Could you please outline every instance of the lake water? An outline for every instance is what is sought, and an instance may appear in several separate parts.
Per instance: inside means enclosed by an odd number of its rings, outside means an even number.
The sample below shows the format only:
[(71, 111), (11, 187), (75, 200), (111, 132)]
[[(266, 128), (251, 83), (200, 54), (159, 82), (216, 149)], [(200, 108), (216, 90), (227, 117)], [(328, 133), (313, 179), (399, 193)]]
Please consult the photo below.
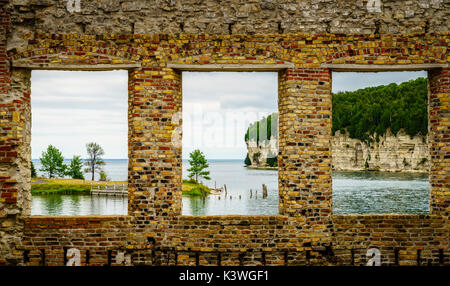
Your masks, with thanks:
[[(416, 174), (370, 172), (333, 172), (333, 213), (338, 214), (397, 213), (420, 214), (429, 212), (429, 190), (428, 175)], [(255, 215), (269, 215), (278, 214), (278, 178), (277, 171), (248, 169), (243, 166), (242, 160), (209, 160), (211, 181), (203, 182), (210, 187), (227, 185), (228, 195), (210, 195), (205, 198), (183, 196), (182, 201), (183, 206), (182, 215), (213, 215), (232, 214)], [(127, 214), (127, 198), (99, 196), (34, 195), (32, 201), (32, 215), (78, 215), (101, 214)], [(127, 180), (127, 160), (105, 160), (106, 164), (104, 168), (109, 177), (113, 180)], [(262, 199), (261, 186), (264, 182), (268, 189), (268, 198)], [(183, 178), (187, 178), (186, 169), (190, 167), (187, 161), (183, 161)], [(40, 162), (33, 160), (36, 169), (40, 168)], [(253, 195), (250, 199), (250, 189), (254, 190)]]

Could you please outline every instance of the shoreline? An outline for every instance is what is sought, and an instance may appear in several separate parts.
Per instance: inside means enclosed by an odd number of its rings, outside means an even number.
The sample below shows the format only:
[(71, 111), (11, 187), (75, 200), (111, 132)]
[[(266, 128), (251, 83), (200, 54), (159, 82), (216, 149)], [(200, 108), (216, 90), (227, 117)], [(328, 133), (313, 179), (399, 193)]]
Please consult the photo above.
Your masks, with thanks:
[(278, 170), (278, 167), (268, 167), (270, 166), (264, 167), (260, 167), (254, 166), (248, 165), (250, 166), (243, 166), (247, 168), (247, 169), (262, 170)]
[[(377, 172), (394, 173), (400, 173), (421, 174), (428, 174), (429, 172), (430, 171), (418, 170), (396, 170), (376, 169), (342, 169), (336, 170), (338, 169), (332, 169), (332, 171), (337, 172), (356, 172), (373, 173)], [(255, 170), (272, 170), (277, 171), (279, 167), (262, 167), (254, 166), (248, 165), (250, 166), (244, 166), (245, 168)]]

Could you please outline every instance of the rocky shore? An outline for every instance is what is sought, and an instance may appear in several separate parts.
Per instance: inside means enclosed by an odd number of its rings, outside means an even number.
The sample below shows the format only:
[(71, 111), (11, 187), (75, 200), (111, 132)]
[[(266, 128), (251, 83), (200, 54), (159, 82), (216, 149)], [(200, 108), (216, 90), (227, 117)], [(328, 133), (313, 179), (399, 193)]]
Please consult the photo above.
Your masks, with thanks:
[[(388, 131), (385, 135), (380, 137), (378, 142), (373, 142), (370, 144), (365, 143), (357, 139), (350, 138), (347, 134), (342, 134), (338, 131), (332, 138), (332, 169), (338, 171), (375, 171), (398, 172), (408, 172), (427, 173), (429, 170), (429, 161), (428, 136), (415, 136), (411, 138), (410, 136), (401, 131), (395, 136)], [(247, 140), (246, 143), (249, 157), (251, 164), (247, 168), (258, 169), (270, 169), (277, 170), (277, 167), (271, 167), (267, 166), (267, 158), (273, 156), (273, 154), (278, 154), (278, 140), (272, 136), (270, 140), (260, 141), (257, 145), (255, 140)]]

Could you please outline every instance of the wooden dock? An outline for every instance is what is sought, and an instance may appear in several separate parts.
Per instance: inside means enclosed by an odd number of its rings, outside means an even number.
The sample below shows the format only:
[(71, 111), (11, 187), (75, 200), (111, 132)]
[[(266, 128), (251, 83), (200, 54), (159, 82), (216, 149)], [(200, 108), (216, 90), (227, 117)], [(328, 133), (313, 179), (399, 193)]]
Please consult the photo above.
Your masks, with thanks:
[(128, 191), (127, 184), (103, 184), (95, 185), (91, 184), (91, 189), (90, 191), (91, 195), (103, 195), (122, 196), (126, 196), (128, 195)]

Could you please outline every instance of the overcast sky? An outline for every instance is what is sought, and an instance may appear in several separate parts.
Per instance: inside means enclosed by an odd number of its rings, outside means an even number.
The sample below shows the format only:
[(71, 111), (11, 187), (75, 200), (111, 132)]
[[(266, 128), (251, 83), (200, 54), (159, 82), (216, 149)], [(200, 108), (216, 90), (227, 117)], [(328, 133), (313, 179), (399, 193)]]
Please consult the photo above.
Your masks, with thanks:
[[(51, 144), (60, 149), (66, 159), (76, 154), (86, 158), (85, 144), (93, 141), (102, 145), (105, 151), (105, 158), (127, 158), (127, 114), (128, 80), (127, 71), (91, 72), (45, 71), (32, 71), (32, 158), (40, 158), (43, 151)], [(203, 151), (209, 159), (243, 159), (247, 153), (244, 138), (249, 123), (253, 122), (277, 110), (278, 79), (276, 73), (255, 73), (213, 72), (207, 73), (183, 72), (183, 158), (188, 158), (189, 152), (197, 148)], [(390, 73), (333, 73), (333, 92), (358, 89), (370, 86), (385, 85), (393, 82), (398, 83), (421, 77), (426, 77), (426, 72), (392, 72)]]
[(33, 71), (31, 79), (32, 127), (32, 158), (40, 158), (43, 151), (51, 144), (61, 150), (65, 158), (69, 159), (76, 155), (87, 157), (85, 144), (89, 142), (97, 142), (105, 149), (105, 158), (127, 158), (127, 114), (128, 80), (127, 71), (89, 72), (55, 71)]

